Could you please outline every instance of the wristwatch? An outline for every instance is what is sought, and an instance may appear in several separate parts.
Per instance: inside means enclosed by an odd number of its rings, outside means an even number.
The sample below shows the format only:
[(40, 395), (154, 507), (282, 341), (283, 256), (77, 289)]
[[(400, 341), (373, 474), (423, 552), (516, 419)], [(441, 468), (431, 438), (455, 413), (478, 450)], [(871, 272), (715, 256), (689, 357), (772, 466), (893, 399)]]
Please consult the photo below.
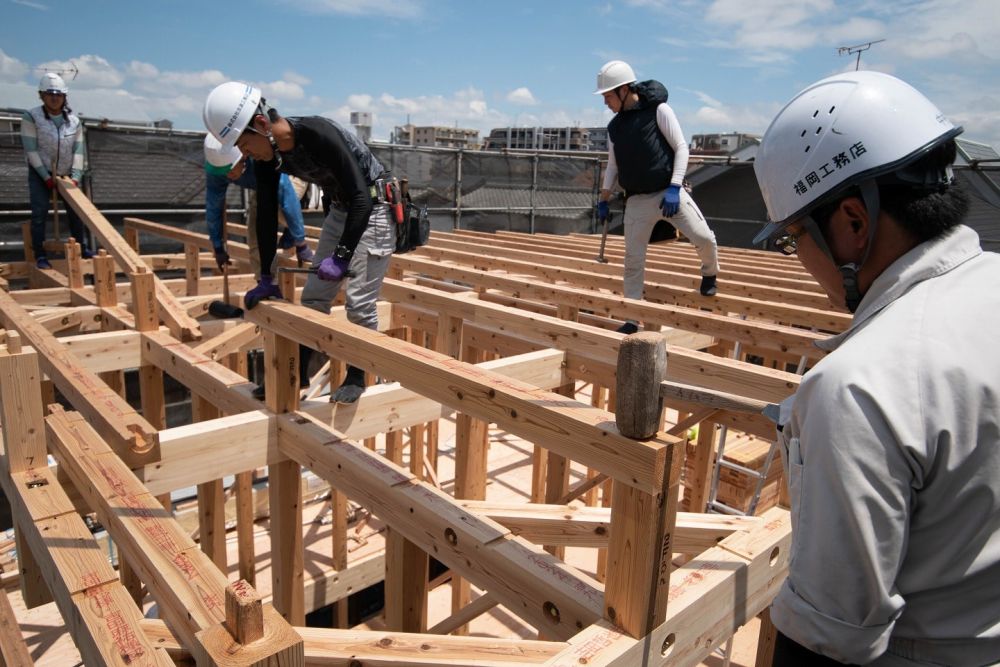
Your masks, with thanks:
[(353, 252), (342, 245), (338, 245), (334, 251), (333, 256), (346, 262), (350, 261), (353, 255)]

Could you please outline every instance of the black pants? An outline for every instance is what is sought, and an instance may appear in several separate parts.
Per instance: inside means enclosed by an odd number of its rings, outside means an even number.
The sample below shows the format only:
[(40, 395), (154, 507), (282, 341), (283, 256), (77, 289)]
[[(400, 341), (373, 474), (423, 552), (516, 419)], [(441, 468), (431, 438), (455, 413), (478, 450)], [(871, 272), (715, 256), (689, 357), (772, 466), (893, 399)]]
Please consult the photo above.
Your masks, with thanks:
[(779, 632), (776, 638), (772, 667), (839, 667), (845, 664), (813, 652), (790, 639)]

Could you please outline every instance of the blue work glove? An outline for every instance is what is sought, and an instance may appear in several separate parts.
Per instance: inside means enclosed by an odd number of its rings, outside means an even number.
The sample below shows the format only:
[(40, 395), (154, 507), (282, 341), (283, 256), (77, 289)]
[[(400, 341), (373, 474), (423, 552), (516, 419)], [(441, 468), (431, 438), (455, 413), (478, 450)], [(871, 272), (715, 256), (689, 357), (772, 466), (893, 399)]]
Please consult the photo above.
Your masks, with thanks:
[(609, 216), (610, 212), (609, 205), (609, 201), (599, 201), (597, 205), (597, 209), (598, 221), (603, 223)]
[(322, 280), (331, 281), (339, 281), (349, 274), (349, 262), (345, 259), (331, 255), (323, 260), (318, 267), (316, 271), (317, 276)]
[(667, 189), (665, 193), (660, 207), (665, 217), (669, 218), (673, 216), (678, 212), (680, 204), (680, 185), (670, 185)]
[(224, 247), (214, 247), (214, 257), (220, 271), (223, 271), (225, 266), (231, 264), (230, 257)]

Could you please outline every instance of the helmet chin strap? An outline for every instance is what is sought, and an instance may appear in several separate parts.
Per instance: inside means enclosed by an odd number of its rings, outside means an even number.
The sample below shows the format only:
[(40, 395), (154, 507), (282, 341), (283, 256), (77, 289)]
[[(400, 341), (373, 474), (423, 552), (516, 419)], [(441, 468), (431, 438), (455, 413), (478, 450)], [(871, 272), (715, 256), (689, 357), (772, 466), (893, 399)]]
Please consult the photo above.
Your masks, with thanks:
[[(868, 258), (873, 244), (873, 240), (877, 227), (878, 216), (880, 209), (880, 201), (877, 184), (874, 180), (870, 179), (859, 185), (867, 211), (869, 220), (867, 243), (861, 258), (857, 263), (847, 263), (837, 267), (842, 277), (847, 307), (851, 313), (855, 313), (864, 295), (862, 294), (858, 285), (858, 272)], [(826, 248), (827, 255), (832, 258), (832, 253)]]

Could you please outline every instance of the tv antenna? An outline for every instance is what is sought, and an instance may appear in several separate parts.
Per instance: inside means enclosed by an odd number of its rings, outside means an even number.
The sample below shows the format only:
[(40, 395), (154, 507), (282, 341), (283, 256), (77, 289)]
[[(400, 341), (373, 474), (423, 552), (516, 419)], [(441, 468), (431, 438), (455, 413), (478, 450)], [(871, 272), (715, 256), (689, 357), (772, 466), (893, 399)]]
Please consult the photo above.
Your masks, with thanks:
[(69, 80), (75, 80), (79, 72), (78, 68), (72, 60), (68, 69), (57, 69), (41, 66), (34, 68), (36, 71), (40, 71), (44, 73), (53, 73), (62, 76), (72, 74), (72, 78)]
[(860, 68), (860, 63), (861, 53), (871, 48), (872, 45), (886, 41), (884, 38), (877, 40), (852, 46), (845, 46), (837, 48), (838, 55), (851, 54), (857, 54), (856, 71)]

